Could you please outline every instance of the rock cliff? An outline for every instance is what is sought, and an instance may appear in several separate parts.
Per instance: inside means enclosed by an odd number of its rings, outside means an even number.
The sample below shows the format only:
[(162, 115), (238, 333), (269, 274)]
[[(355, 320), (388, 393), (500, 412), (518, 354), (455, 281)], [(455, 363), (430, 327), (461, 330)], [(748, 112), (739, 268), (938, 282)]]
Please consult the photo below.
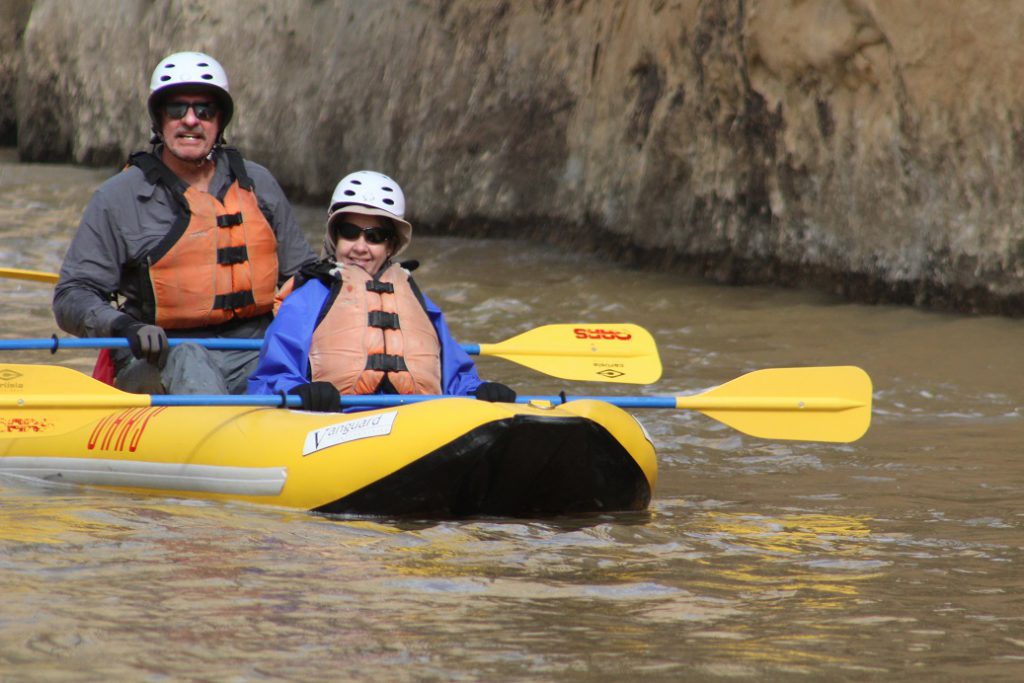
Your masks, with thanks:
[(216, 0), (0, 0), (0, 137), (13, 109), (21, 159), (113, 165), (147, 142), (145, 103), (150, 70), (169, 52), (196, 48), (218, 57), (229, 74), (238, 112), (227, 137), (248, 156), (267, 165), (296, 199), (324, 200), (342, 174), (361, 167), (382, 170), (404, 183), (416, 225), (434, 233), (524, 235), (597, 250), (624, 262), (700, 272), (722, 283), (767, 282), (825, 287), (859, 300), (897, 302), (966, 311), (1024, 314), (1024, 231), (1020, 230), (1024, 173), (1023, 4), (898, 0), (402, 0), (317, 2)]
[(19, 46), (31, 7), (31, 0), (0, 0), (0, 145), (11, 146), (16, 143), (16, 124), (14, 103), (16, 78), (19, 69), (21, 56)]

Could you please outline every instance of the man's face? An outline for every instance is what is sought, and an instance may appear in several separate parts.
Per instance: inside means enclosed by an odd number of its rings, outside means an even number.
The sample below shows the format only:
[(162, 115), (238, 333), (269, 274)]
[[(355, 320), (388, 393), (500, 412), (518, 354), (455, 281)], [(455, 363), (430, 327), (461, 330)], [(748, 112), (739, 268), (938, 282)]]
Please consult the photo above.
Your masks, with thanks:
[(183, 161), (196, 163), (200, 161), (208, 155), (214, 146), (223, 114), (220, 110), (216, 99), (205, 93), (182, 93), (178, 92), (168, 97), (160, 106), (161, 131), (166, 149), (174, 156)]

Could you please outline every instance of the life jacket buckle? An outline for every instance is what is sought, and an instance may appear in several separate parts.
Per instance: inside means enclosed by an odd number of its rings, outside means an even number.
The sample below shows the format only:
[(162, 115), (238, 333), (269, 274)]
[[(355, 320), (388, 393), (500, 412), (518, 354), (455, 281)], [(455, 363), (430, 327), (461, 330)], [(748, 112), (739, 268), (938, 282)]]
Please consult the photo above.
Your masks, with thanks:
[(370, 292), (380, 294), (394, 294), (394, 287), (393, 283), (387, 282), (382, 282), (375, 280), (366, 280), (366, 289)]
[(217, 226), (223, 228), (230, 228), (242, 224), (243, 218), (241, 212), (237, 212), (232, 214), (217, 215), (216, 220)]
[(397, 313), (391, 313), (383, 311), (370, 311), (368, 314), (368, 325), (372, 327), (383, 329), (400, 329), (399, 317)]
[(407, 372), (408, 370), (404, 357), (396, 355), (384, 354), (370, 354), (367, 358), (366, 370), (386, 372)]
[(248, 261), (248, 253), (246, 245), (218, 248), (217, 253), (217, 263), (220, 265), (232, 265)]

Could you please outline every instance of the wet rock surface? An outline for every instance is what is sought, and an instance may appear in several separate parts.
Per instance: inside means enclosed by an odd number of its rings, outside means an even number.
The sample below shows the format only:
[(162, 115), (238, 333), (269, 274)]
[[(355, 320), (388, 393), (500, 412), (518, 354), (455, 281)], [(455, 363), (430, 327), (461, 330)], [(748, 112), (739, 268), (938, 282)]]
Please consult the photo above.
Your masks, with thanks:
[(884, 3), (862, 0), (502, 2), (498, 1), (293, 3), (288, 1), (224, 2), (10, 0), (0, 4), (0, 137), (16, 141), (23, 161), (65, 161), (114, 167), (149, 139), (145, 103), (150, 72), (161, 57), (175, 50), (203, 49), (222, 61), (229, 74), (237, 112), (227, 135), (247, 156), (268, 166), (296, 199), (324, 201), (341, 175), (358, 168), (380, 169), (403, 182), (417, 228), (429, 232), (535, 237), (643, 266), (697, 272), (723, 283), (765, 282), (826, 288), (857, 300), (1014, 315), (1024, 312), (1024, 232), (1020, 228), (1024, 148), (1020, 33), (1024, 8), (1011, 3)]

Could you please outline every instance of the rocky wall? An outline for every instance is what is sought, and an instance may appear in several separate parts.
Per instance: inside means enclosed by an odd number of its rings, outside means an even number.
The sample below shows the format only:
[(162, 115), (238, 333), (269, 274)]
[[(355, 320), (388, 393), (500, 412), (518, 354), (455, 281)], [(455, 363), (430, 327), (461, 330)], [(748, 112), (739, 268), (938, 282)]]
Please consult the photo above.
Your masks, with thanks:
[(14, 102), (15, 96), (15, 89), (21, 58), (20, 44), (32, 5), (31, 0), (0, 0), (0, 146), (13, 146), (16, 142), (16, 123)]
[[(1024, 3), (966, 3), (955, 0), (426, 0), (335, 1), (241, 0), (0, 0), (0, 18), (29, 15), (14, 41), (0, 28), (0, 103), (15, 114), (21, 159), (114, 165), (149, 139), (144, 103), (151, 69), (171, 51), (196, 49), (212, 53), (229, 71), (237, 113), (227, 135), (247, 156), (267, 165), (296, 199), (324, 200), (342, 174), (361, 167), (382, 170), (403, 182), (414, 221), (422, 231), (538, 237), (594, 250), (625, 262), (701, 273), (723, 283), (763, 282), (824, 287), (858, 300), (899, 302), (964, 311), (1024, 314), (1024, 233), (1021, 229), (1024, 132), (1021, 119)], [(13, 100), (7, 87), (12, 64), (18, 65)]]

